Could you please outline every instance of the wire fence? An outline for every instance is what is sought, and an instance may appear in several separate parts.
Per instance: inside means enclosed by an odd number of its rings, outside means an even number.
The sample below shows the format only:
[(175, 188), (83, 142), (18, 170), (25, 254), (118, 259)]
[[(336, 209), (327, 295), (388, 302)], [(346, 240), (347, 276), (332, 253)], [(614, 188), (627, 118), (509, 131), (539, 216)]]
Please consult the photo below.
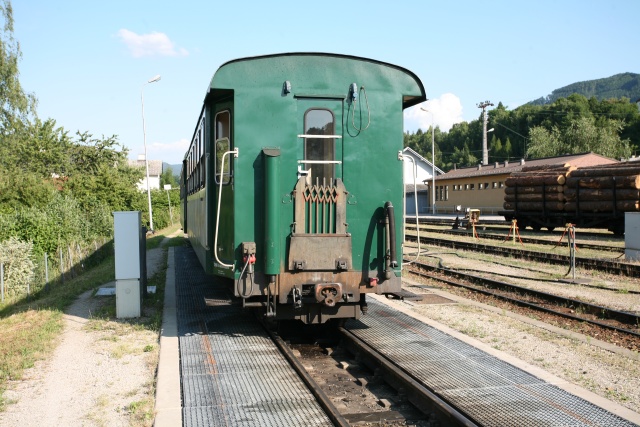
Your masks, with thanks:
[(11, 268), (24, 270), (24, 264), (0, 261), (0, 297), (2, 303), (13, 301), (59, 286), (81, 274), (84, 270), (94, 266), (113, 254), (113, 239), (104, 238), (100, 241), (96, 240), (91, 242), (75, 243), (58, 248), (55, 253), (51, 254), (46, 253), (40, 256), (31, 259), (29, 279), (15, 280)]

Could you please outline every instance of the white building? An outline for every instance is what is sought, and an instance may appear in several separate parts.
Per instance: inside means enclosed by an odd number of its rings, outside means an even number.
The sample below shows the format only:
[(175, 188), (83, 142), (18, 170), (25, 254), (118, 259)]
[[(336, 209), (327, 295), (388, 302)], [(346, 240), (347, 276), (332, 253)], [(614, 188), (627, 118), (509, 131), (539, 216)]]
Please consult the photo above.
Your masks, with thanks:
[[(149, 160), (149, 189), (160, 189), (160, 177), (162, 173), (162, 167), (163, 163), (162, 160)], [(138, 189), (142, 191), (147, 191), (147, 183), (145, 165), (145, 154), (139, 154), (137, 160), (129, 160), (129, 165), (133, 167), (140, 167), (145, 171), (145, 175), (141, 181), (137, 185)]]
[(428, 186), (423, 184), (424, 180), (430, 183), (435, 172), (436, 176), (444, 173), (441, 169), (436, 166), (409, 147), (403, 148), (403, 157), (412, 157), (413, 161), (409, 160), (403, 160), (403, 174), (405, 193), (405, 213), (408, 215), (415, 215), (415, 211), (416, 207), (414, 199), (414, 163), (416, 178), (415, 180), (418, 198), (418, 214), (427, 214), (431, 212), (430, 200)]

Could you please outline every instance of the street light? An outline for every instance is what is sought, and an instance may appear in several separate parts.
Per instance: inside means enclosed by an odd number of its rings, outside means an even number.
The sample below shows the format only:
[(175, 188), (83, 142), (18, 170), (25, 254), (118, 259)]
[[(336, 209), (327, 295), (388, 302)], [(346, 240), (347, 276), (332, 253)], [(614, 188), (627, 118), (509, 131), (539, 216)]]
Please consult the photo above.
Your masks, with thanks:
[(172, 190), (172, 185), (170, 184), (165, 184), (164, 187), (164, 189), (167, 193), (169, 210), (170, 216), (171, 224), (173, 227), (172, 209), (170, 200), (169, 191)]
[(432, 187), (431, 191), (432, 195), (432, 214), (436, 214), (435, 207), (435, 150), (435, 140), (434, 133), (435, 135), (434, 121), (434, 117), (432, 112), (424, 108), (420, 107), (421, 110), (431, 114), (432, 121), (431, 119), (432, 141)]
[(150, 229), (153, 234), (153, 224), (152, 209), (150, 188), (149, 167), (149, 163), (147, 153), (146, 135), (146, 131), (144, 113), (144, 101), (143, 90), (145, 85), (149, 83), (153, 83), (159, 81), (161, 78), (160, 74), (155, 76), (142, 85), (141, 92), (142, 115), (143, 131), (144, 150), (145, 156), (146, 178), (148, 201), (149, 218), (150, 224)]

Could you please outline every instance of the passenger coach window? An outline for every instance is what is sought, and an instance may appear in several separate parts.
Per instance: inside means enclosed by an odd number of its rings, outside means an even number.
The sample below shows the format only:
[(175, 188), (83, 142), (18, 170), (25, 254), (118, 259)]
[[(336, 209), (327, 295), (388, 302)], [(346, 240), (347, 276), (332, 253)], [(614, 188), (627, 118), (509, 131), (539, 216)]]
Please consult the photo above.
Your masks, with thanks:
[[(305, 125), (304, 133), (307, 135), (334, 135), (334, 118), (331, 111), (323, 109), (311, 109), (305, 113)], [(335, 140), (332, 138), (319, 138), (307, 137), (305, 140), (304, 152), (305, 150), (305, 160), (326, 161), (331, 161), (335, 160)], [(316, 184), (316, 177), (321, 185), (325, 179), (328, 185), (334, 178), (334, 164), (307, 164), (307, 169), (311, 169), (312, 184)]]
[[(231, 149), (230, 138), (230, 115), (229, 110), (216, 114), (215, 123), (215, 152), (216, 156), (215, 171), (216, 183), (220, 183), (220, 175), (222, 172), (222, 158), (225, 152), (229, 151)], [(222, 177), (223, 184), (227, 184), (230, 182), (231, 172), (231, 155), (225, 156), (224, 173)]]

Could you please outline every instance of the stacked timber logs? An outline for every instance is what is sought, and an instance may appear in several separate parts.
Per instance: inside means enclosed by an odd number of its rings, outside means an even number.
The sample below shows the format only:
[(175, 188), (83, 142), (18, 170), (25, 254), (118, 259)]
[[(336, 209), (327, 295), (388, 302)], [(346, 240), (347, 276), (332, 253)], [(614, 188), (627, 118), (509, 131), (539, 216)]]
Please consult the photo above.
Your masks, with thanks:
[(578, 168), (562, 165), (524, 168), (521, 172), (513, 173), (506, 181), (504, 209), (533, 212), (590, 212), (594, 213), (640, 211), (640, 164), (617, 163), (615, 164)]
[(566, 180), (565, 199), (565, 212), (583, 211), (594, 212), (610, 212), (614, 211), (631, 212), (640, 211), (640, 164), (623, 163), (593, 167), (580, 168), (570, 173)]
[(576, 168), (565, 165), (550, 165), (538, 167), (524, 167), (521, 172), (512, 173), (505, 181), (505, 201), (503, 207), (507, 210), (514, 210), (540, 212), (544, 210), (554, 212), (563, 211), (565, 199), (564, 192), (567, 173)]

